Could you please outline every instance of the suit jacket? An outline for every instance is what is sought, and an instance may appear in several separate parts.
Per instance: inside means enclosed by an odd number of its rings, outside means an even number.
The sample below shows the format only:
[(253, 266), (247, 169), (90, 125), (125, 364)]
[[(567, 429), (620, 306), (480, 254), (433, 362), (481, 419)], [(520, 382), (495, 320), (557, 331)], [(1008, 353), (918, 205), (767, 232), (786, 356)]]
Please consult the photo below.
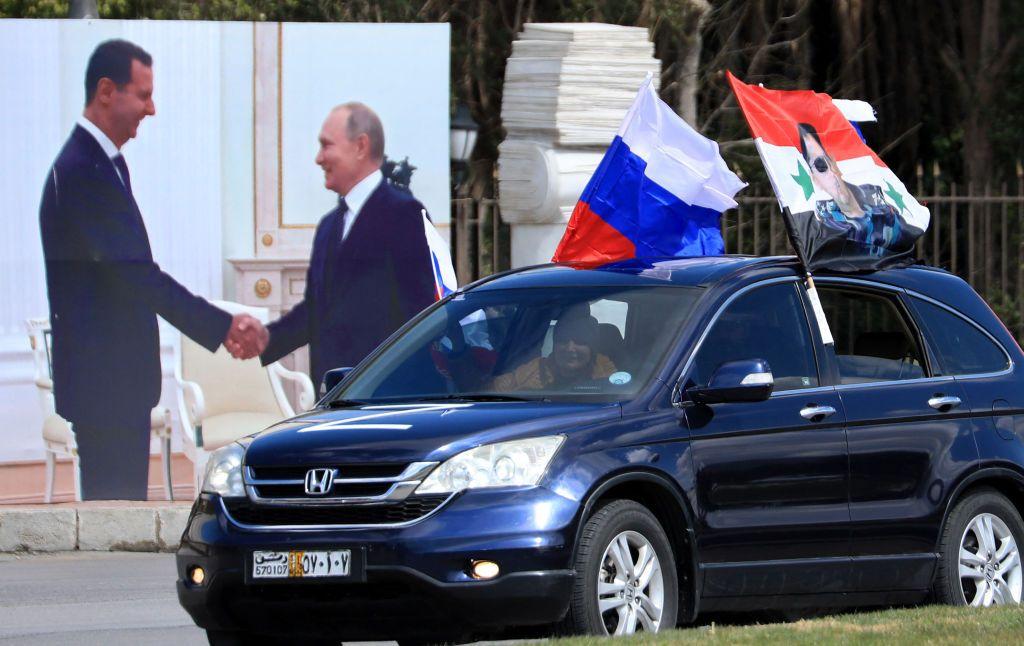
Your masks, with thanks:
[(310, 347), (311, 374), (314, 384), (319, 384), (325, 371), (338, 367), (355, 366), (394, 331), (435, 300), (435, 288), (431, 262), (422, 223), (423, 206), (411, 196), (392, 187), (385, 180), (380, 183), (364, 204), (344, 243), (338, 246), (341, 234), (338, 208), (321, 218), (315, 234), (303, 300), (277, 321), (269, 325), (270, 342), (261, 358), (265, 365), (308, 343)]
[(168, 275), (153, 260), (148, 235), (138, 207), (98, 142), (84, 129), (77, 125), (58, 155), (45, 182), (40, 209), (40, 223), (46, 270), (51, 323), (54, 391), (57, 412), (68, 421), (88, 427), (138, 423), (159, 400), (162, 376), (160, 364), (157, 314), (212, 351), (224, 340), (231, 321), (230, 315), (194, 295)]

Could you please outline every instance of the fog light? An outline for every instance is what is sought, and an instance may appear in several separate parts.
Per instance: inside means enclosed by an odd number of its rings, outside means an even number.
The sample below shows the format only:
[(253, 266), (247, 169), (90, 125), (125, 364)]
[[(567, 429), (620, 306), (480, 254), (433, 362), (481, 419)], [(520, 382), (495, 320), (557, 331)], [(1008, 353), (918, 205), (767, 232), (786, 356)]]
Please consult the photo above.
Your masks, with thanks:
[(205, 572), (203, 568), (199, 566), (193, 566), (189, 571), (189, 578), (191, 582), (195, 585), (202, 585), (205, 580)]
[(470, 573), (473, 578), (480, 580), (484, 580), (491, 579), (498, 576), (500, 570), (498, 564), (492, 561), (484, 560), (475, 560), (471, 562)]

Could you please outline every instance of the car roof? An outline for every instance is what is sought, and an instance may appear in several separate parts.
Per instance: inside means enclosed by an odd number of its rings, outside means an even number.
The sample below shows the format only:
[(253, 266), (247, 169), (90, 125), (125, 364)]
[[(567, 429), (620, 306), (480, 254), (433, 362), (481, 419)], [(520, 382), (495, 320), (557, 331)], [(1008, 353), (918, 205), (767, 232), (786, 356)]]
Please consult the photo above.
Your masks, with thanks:
[[(606, 264), (597, 267), (570, 263), (529, 266), (490, 276), (467, 287), (475, 289), (499, 289), (543, 287), (610, 286), (656, 286), (711, 287), (732, 278), (751, 277), (769, 277), (773, 275), (792, 275), (800, 269), (795, 256), (773, 256), (723, 255), (685, 258), (636, 259)], [(816, 272), (815, 276), (839, 276), (882, 283), (917, 291), (940, 300), (947, 300), (952, 283), (964, 284), (962, 280), (942, 269), (921, 265), (871, 272), (850, 273)]]
[(486, 278), (467, 287), (475, 289), (502, 289), (544, 287), (615, 286), (658, 286), (707, 287), (718, 283), (726, 278), (757, 268), (784, 267), (792, 269), (797, 265), (793, 256), (758, 257), (735, 255), (653, 259), (635, 259), (606, 264), (597, 267), (571, 263), (538, 265), (513, 270)]

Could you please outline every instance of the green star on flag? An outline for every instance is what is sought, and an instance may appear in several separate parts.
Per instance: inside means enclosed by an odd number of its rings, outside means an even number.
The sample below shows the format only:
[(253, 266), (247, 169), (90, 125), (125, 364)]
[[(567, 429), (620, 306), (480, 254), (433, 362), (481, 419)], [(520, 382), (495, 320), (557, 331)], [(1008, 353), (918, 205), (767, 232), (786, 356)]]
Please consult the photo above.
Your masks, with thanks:
[(885, 180), (885, 182), (888, 189), (884, 194), (889, 197), (898, 209), (900, 214), (902, 214), (906, 208), (906, 205), (902, 193), (895, 189), (891, 183)]
[(805, 169), (803, 164), (798, 162), (797, 174), (789, 176), (802, 188), (804, 195), (804, 199), (807, 200), (813, 194), (814, 190), (811, 178)]

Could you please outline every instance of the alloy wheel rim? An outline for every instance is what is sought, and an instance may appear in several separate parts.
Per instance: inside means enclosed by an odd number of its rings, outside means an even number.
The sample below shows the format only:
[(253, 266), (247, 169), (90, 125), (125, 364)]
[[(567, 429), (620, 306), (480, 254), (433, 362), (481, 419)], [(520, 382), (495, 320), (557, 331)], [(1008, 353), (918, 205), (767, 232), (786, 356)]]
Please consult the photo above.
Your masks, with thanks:
[(974, 517), (968, 524), (961, 539), (958, 559), (960, 587), (965, 604), (976, 607), (981, 606), (1016, 604), (1021, 602), (1023, 571), (1017, 543), (1008, 527), (999, 517), (989, 513), (982, 513)]
[(613, 538), (603, 554), (597, 582), (597, 598), (599, 611), (606, 633), (610, 635), (632, 634), (639, 631), (654, 633), (659, 630), (664, 606), (664, 585), (662, 567), (652, 543), (637, 531), (623, 531)]

